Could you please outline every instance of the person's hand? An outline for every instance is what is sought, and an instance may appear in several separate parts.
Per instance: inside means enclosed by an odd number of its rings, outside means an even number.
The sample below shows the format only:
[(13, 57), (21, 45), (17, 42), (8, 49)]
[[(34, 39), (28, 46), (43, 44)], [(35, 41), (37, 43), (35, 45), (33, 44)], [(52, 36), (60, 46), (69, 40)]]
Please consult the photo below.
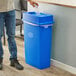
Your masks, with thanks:
[(35, 2), (31, 0), (28, 0), (30, 4), (34, 7), (38, 7), (39, 6), (38, 3)]

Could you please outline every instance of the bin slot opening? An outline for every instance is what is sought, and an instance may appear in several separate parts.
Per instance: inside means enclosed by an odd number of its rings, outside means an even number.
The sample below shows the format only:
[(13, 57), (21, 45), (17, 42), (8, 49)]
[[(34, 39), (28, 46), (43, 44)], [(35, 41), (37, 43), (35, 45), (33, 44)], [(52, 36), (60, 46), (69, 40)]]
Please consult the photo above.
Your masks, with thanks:
[(28, 14), (37, 14), (34, 12), (28, 12)]

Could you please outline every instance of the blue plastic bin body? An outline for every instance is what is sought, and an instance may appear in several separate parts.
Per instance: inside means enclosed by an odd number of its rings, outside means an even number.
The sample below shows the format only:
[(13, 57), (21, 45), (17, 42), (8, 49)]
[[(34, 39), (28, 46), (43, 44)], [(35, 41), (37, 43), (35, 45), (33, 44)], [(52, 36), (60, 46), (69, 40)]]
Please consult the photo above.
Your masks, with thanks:
[[(51, 46), (52, 42), (52, 31), (53, 17), (52, 15), (42, 14), (43, 13), (39, 14), (36, 14), (38, 13), (32, 12), (26, 12), (28, 13), (23, 13), (23, 17), (24, 27), (24, 40), (25, 54), (25, 59), (26, 63), (35, 67), (39, 69), (44, 69), (50, 67), (50, 63), (51, 53), (51, 48), (52, 44)], [(47, 26), (50, 25), (49, 27), (45, 27), (43, 26)], [(36, 13), (33, 15), (32, 13)]]

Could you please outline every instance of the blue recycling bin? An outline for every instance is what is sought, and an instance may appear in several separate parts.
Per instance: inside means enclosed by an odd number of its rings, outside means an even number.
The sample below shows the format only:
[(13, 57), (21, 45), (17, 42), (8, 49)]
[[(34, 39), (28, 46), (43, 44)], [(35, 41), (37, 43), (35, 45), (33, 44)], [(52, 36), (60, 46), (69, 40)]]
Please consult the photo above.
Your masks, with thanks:
[(51, 50), (52, 42), (52, 33), (53, 19), (53, 15), (44, 14), (44, 13), (29, 12), (24, 12), (23, 15), (24, 29), (24, 41), (25, 55), (25, 59), (26, 63), (39, 69), (44, 69), (50, 67)]

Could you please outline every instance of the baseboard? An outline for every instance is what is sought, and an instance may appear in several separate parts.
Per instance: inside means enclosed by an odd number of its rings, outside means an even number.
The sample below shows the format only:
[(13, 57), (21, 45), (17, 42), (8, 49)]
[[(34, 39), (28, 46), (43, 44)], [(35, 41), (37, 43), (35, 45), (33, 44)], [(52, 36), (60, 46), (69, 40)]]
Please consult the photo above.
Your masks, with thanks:
[(52, 65), (53, 65), (60, 68), (65, 70), (71, 73), (76, 74), (76, 68), (71, 66), (58, 61), (53, 59), (51, 59), (51, 61)]

